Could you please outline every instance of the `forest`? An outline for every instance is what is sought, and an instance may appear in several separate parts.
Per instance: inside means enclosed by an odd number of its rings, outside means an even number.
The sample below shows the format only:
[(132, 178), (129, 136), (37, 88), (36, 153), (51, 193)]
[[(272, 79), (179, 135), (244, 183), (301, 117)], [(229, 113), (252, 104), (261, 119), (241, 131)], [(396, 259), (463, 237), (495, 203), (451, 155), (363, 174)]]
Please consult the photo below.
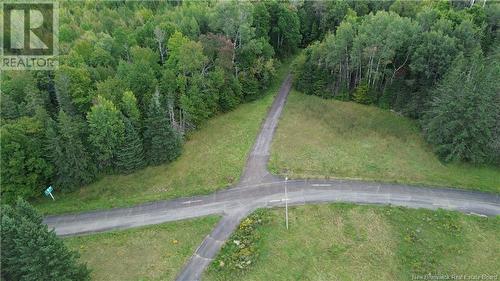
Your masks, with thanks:
[(12, 202), (17, 197), (30, 198), (41, 196), (44, 188), (52, 183), (63, 191), (69, 191), (93, 181), (101, 175), (112, 173), (128, 173), (148, 165), (155, 165), (172, 161), (181, 153), (183, 139), (210, 117), (231, 110), (243, 102), (257, 99), (272, 78), (280, 59), (297, 51), (301, 38), (296, 7), (286, 2), (185, 2), (61, 2), (59, 39), (60, 43), (60, 67), (55, 71), (13, 71), (2, 74), (1, 116), (2, 120), (2, 201)]
[(13, 202), (19, 197), (29, 199), (40, 197), (47, 185), (55, 185), (61, 191), (70, 192), (107, 174), (129, 173), (149, 165), (156, 165), (173, 161), (182, 153), (182, 144), (192, 131), (200, 127), (211, 117), (230, 111), (242, 103), (258, 99), (270, 83), (281, 60), (300, 53), (294, 65), (295, 85), (303, 93), (379, 106), (418, 120), (428, 141), (443, 160), (499, 165), (500, 159), (500, 89), (497, 81), (500, 73), (498, 41), (499, 5), (491, 1), (478, 2), (424, 1), (268, 1), (245, 2), (227, 1), (61, 2), (59, 35), (60, 65), (56, 71), (2, 71), (1, 108), (1, 202)]
[(332, 8), (335, 12), (324, 10), (325, 16), (340, 13), (343, 19), (333, 31), (325, 34), (314, 31), (323, 29), (322, 22), (308, 22), (311, 36), (317, 40), (307, 47), (297, 66), (297, 88), (305, 93), (343, 100), (350, 100), (363, 104), (372, 104), (389, 109), (418, 120), (426, 138), (443, 161), (461, 161), (479, 164), (500, 164), (500, 85), (498, 81), (500, 74), (498, 27), (500, 11), (498, 3), (475, 3), (435, 1), (397, 1), (385, 9), (363, 15), (338, 2)]

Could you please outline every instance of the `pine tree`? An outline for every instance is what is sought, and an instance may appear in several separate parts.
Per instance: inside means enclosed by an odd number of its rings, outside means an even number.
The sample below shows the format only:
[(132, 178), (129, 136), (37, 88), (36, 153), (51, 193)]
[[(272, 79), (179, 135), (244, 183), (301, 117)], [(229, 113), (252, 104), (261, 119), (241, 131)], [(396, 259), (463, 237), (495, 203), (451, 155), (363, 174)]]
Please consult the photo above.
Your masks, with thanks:
[(81, 124), (73, 119), (61, 110), (58, 116), (58, 121), (57, 123), (49, 119), (46, 132), (48, 145), (47, 150), (54, 165), (56, 170), (55, 174), (56, 185), (64, 190), (68, 190), (90, 182), (94, 177), (95, 169), (82, 141)]
[(153, 96), (150, 103), (147, 114), (147, 118), (145, 121), (145, 129), (144, 136), (146, 151), (146, 156), (150, 164), (160, 164), (174, 160), (181, 153), (181, 142), (180, 138), (172, 128), (165, 111), (161, 107), (159, 100), (159, 94), (157, 91)]
[(136, 129), (128, 118), (123, 117), (123, 121), (125, 125), (125, 133), (124, 140), (118, 149), (116, 164), (117, 169), (122, 172), (129, 173), (139, 168), (144, 166), (144, 160), (143, 143), (141, 138), (139, 134)]
[(498, 144), (498, 134), (500, 111), (500, 87), (497, 80), (500, 72), (500, 65), (498, 61), (498, 55), (485, 58), (479, 48), (469, 58), (460, 54), (455, 61), (445, 77), (433, 92), (435, 96), (426, 112), (422, 121), (424, 132), (429, 142), (434, 145), (436, 152), (444, 161), (467, 161), (478, 164), (500, 162), (500, 152)]
[(106, 169), (110, 167), (117, 155), (117, 150), (123, 141), (124, 133), (124, 126), (120, 112), (111, 101), (109, 101), (99, 96), (96, 104), (92, 106), (91, 110), (87, 115), (87, 119), (90, 131), (89, 140), (98, 165), (100, 169)]
[(1, 261), (1, 276), (6, 280), (46, 281), (53, 280), (90, 280), (90, 272), (84, 264), (78, 263), (78, 253), (67, 249), (62, 240), (57, 237), (54, 231), (49, 231), (47, 225), (43, 224), (41, 215), (37, 213), (35, 209), (24, 200), (19, 199), (14, 207), (8, 205), (2, 206), (1, 219), (1, 246), (2, 250)]
[(124, 91), (123, 96), (120, 104), (120, 108), (122, 112), (131, 122), (136, 129), (138, 129), (140, 125), (140, 112), (137, 105), (137, 100), (134, 94), (130, 91)]

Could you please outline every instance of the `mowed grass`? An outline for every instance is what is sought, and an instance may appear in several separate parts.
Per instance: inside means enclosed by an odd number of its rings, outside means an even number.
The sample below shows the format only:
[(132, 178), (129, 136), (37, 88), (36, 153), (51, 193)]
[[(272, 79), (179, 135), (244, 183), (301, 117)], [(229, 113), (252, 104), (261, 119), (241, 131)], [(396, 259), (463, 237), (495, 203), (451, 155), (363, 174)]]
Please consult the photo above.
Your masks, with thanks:
[[(442, 210), (438, 211), (344, 204), (331, 204), (294, 207), (289, 209), (289, 231), (284, 226), (284, 209), (264, 210), (268, 217), (263, 219), (265, 223), (255, 228), (253, 236), (260, 238), (255, 244), (257, 248), (256, 257), (247, 269), (232, 268), (220, 263), (219, 256), (230, 256), (235, 247), (224, 247), (221, 253), (204, 276), (204, 280), (238, 280), (243, 281), (256, 280), (342, 280), (363, 281), (383, 280), (390, 281), (413, 280), (412, 276), (421, 276), (426, 274), (471, 275), (485, 274), (496, 275), (500, 274), (500, 255), (500, 217), (485, 218)], [(231, 239), (226, 243), (234, 243)]]
[(174, 222), (134, 229), (118, 231), (64, 239), (65, 244), (70, 248), (79, 252), (81, 256), (80, 261), (85, 262), (92, 271), (91, 276), (94, 281), (127, 280), (173, 280), (203, 239), (215, 225), (219, 218), (216, 215), (197, 219)]
[(354, 103), (329, 100), (292, 91), (289, 97), (278, 127), (273, 144), (269, 167), (272, 172), (295, 178), (350, 178), (388, 182), (455, 187), (500, 193), (500, 167), (480, 167), (464, 164), (451, 163), (447, 164), (440, 162), (422, 136), (421, 132), (414, 121), (391, 112), (372, 106), (367, 106)]
[(236, 183), (239, 179), (246, 161), (247, 155), (252, 146), (264, 118), (282, 81), (288, 72), (291, 59), (282, 64), (273, 83), (262, 98), (252, 102), (243, 104), (233, 111), (221, 115), (211, 119), (201, 128), (190, 135), (183, 147), (183, 151), (180, 157), (172, 163), (148, 167), (128, 175), (110, 175), (70, 193), (59, 193), (55, 186), (55, 202), (48, 198), (42, 198), (34, 202), (35, 207), (45, 214), (54, 214), (117, 207), (122, 207), (146, 202), (194, 195), (205, 194), (224, 188)]

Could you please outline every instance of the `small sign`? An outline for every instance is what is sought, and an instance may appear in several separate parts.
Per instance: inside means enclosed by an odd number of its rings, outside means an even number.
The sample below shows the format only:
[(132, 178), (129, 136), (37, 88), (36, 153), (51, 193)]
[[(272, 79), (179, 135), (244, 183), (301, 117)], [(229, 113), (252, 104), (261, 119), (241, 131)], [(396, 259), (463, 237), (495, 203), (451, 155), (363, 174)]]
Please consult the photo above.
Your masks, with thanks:
[(51, 186), (49, 186), (44, 192), (46, 196), (50, 196), (53, 200), (55, 200), (53, 194), (52, 196), (53, 187)]

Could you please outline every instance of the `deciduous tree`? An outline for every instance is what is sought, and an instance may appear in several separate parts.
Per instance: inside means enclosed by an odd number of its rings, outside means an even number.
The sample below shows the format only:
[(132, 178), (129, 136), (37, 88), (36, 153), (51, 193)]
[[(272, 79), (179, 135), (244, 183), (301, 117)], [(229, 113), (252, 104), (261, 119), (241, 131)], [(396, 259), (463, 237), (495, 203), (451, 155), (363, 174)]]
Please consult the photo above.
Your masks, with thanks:
[(35, 117), (23, 117), (13, 122), (5, 124), (1, 127), (1, 165), (2, 201), (13, 202), (18, 196), (24, 198), (32, 198), (40, 195), (41, 191), (49, 182), (53, 169), (45, 154), (44, 148), (44, 126), (43, 121)]
[(86, 69), (82, 68), (77, 68), (66, 66), (60, 66), (55, 75), (55, 86), (56, 92), (59, 98), (60, 108), (64, 110), (72, 111), (71, 107), (73, 107), (79, 115), (83, 116), (90, 108), (93, 97), (93, 88), (92, 90), (90, 75)]

